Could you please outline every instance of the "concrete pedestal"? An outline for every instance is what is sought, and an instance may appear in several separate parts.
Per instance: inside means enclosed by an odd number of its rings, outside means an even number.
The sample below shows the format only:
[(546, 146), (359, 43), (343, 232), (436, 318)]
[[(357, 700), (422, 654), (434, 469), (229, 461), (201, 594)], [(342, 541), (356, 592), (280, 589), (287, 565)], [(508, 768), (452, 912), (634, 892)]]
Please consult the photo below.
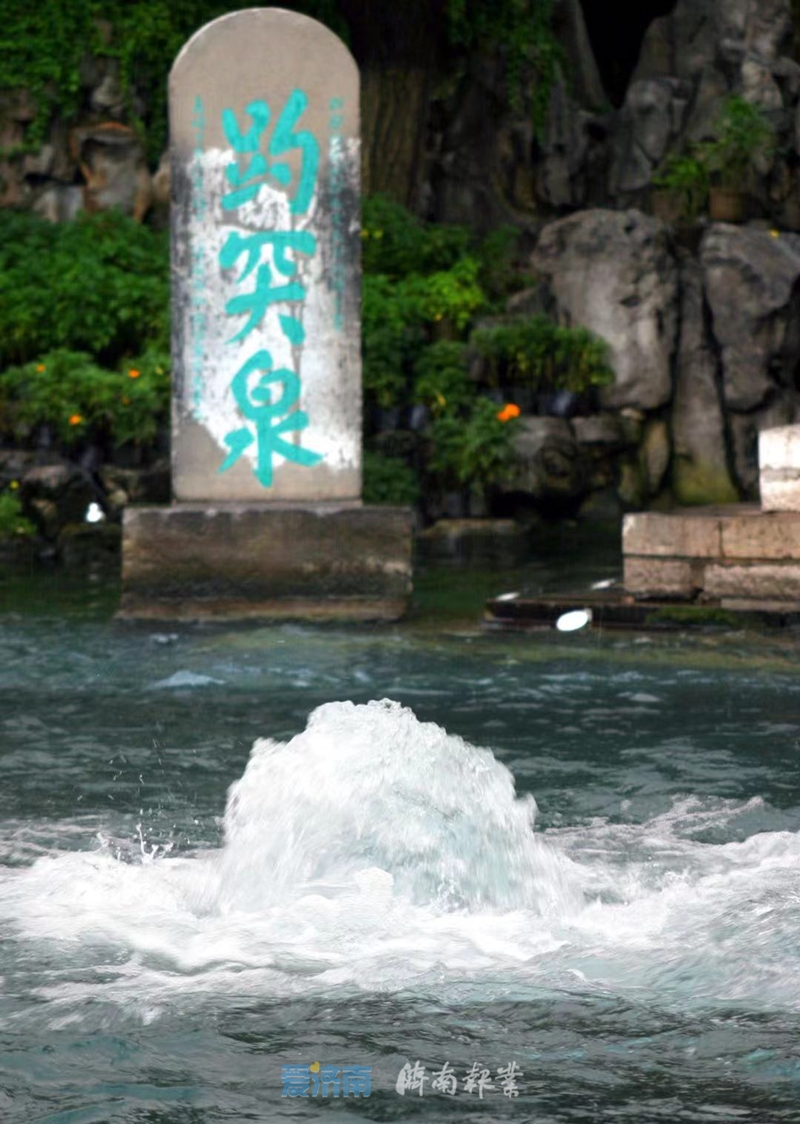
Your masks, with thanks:
[(123, 516), (123, 592), (119, 618), (132, 620), (285, 619), (356, 621), (398, 619), (405, 611), (412, 587), (412, 514), (409, 508), (327, 504), (178, 503), (167, 507), (127, 507)]

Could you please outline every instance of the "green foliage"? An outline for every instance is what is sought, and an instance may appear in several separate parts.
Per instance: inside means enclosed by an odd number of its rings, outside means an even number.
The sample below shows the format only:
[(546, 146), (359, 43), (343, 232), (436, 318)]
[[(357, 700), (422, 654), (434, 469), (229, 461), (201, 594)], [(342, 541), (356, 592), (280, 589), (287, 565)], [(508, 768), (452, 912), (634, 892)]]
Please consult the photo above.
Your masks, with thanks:
[(491, 307), (501, 307), (512, 293), (522, 287), (523, 281), (515, 262), (520, 236), (518, 228), (507, 224), (489, 233), (473, 251), (480, 264), (480, 279)]
[(0, 540), (16, 537), (32, 537), (35, 533), (35, 528), (32, 522), (24, 517), (21, 501), (14, 491), (6, 490), (0, 493)]
[(538, 391), (566, 389), (578, 394), (594, 386), (603, 386), (613, 382), (614, 374), (609, 362), (608, 344), (585, 328), (562, 327), (542, 316), (535, 316), (495, 327), (478, 329), (470, 336), (470, 344), (487, 363), (490, 383), (497, 386), (519, 385)]
[(496, 0), (491, 5), (479, 0), (447, 0), (448, 29), (451, 42), (467, 50), (502, 51), (506, 62), (508, 95), (513, 106), (520, 110), (528, 92), (532, 117), (538, 132), (546, 121), (552, 87), (565, 61), (564, 54), (553, 32), (554, 0)]
[(125, 354), (138, 352), (147, 341), (167, 351), (169, 331), (169, 271), (166, 235), (157, 234), (119, 214), (108, 212), (94, 217), (82, 216), (74, 223), (51, 224), (30, 214), (0, 210), (0, 367), (8, 363), (26, 363), (58, 347), (89, 352), (106, 365), (115, 366)]
[[(88, 55), (118, 59), (120, 84), (130, 117), (137, 121), (136, 107), (144, 103), (144, 114), (140, 124), (146, 126), (149, 155), (154, 161), (166, 145), (166, 122), (167, 74), (182, 45), (195, 31), (215, 17), (240, 8), (240, 4), (210, 0), (48, 0), (5, 0), (0, 38), (0, 90), (27, 88), (33, 96), (38, 110), (27, 138), (29, 146), (37, 146), (43, 140), (49, 119), (55, 111), (69, 124), (76, 116), (87, 91), (82, 68)], [(347, 31), (334, 0), (305, 0), (285, 5), (322, 20), (341, 35)]]
[(731, 96), (725, 103), (717, 123), (717, 139), (699, 146), (702, 157), (712, 174), (716, 174), (724, 186), (735, 189), (743, 188), (755, 158), (770, 151), (775, 143), (775, 130), (760, 108), (739, 96)]
[(28, 214), (0, 210), (0, 431), (22, 442), (32, 439), (38, 426), (48, 424), (64, 447), (74, 446), (89, 437), (106, 439), (117, 445), (150, 443), (169, 411), (169, 274), (167, 238), (113, 212), (81, 217), (74, 223), (55, 225)]
[(158, 426), (168, 415), (170, 392), (168, 355), (151, 350), (125, 364), (121, 370), (113, 371), (100, 366), (86, 353), (60, 349), (42, 356), (40, 360), (7, 369), (0, 374), (0, 430), (18, 441), (26, 442), (40, 425), (48, 424), (65, 447), (78, 444), (90, 434), (95, 437), (107, 437), (116, 447), (131, 443), (146, 445), (154, 439)]
[(401, 402), (405, 393), (408, 370), (424, 344), (425, 335), (415, 302), (408, 300), (405, 293), (388, 277), (381, 274), (372, 276), (367, 274), (363, 279), (362, 296), (363, 382), (366, 395), (380, 408), (389, 408)]
[(422, 223), (404, 207), (381, 193), (364, 198), (362, 209), (362, 263), (365, 274), (380, 274), (396, 279), (412, 274), (424, 274), (451, 269), (470, 248), (473, 236), (463, 227)]
[(468, 413), (448, 412), (435, 419), (431, 427), (432, 448), (429, 463), (430, 468), (441, 476), (446, 486), (475, 486), (485, 493), (493, 486), (510, 478), (513, 473), (515, 460), (513, 438), (518, 426), (518, 420), (500, 421), (497, 404), (486, 397), (479, 397), (471, 404)]
[(674, 153), (667, 158), (658, 174), (654, 175), (652, 181), (654, 186), (668, 190), (679, 200), (682, 213), (688, 221), (695, 221), (705, 207), (709, 188), (709, 172), (706, 162), (697, 156)]
[(419, 499), (419, 480), (413, 469), (404, 460), (377, 452), (365, 450), (363, 457), (363, 499), (366, 504), (387, 504), (405, 506), (413, 506)]
[(415, 376), (412, 397), (413, 402), (428, 406), (435, 416), (446, 411), (451, 412), (466, 406), (475, 395), (475, 384), (469, 377), (466, 359), (466, 347), (462, 343), (444, 340), (433, 343), (422, 352), (415, 365)]
[[(518, 235), (514, 228), (501, 228), (479, 243), (466, 228), (422, 223), (400, 205), (378, 194), (364, 200), (362, 236), (364, 277), (362, 297), (364, 384), (368, 399), (384, 409), (406, 401), (413, 381), (419, 376), (418, 364), (439, 335), (464, 338), (476, 313), (495, 308), (520, 283), (513, 267)], [(413, 401), (426, 401), (430, 394), (429, 386), (419, 395), (415, 388)]]

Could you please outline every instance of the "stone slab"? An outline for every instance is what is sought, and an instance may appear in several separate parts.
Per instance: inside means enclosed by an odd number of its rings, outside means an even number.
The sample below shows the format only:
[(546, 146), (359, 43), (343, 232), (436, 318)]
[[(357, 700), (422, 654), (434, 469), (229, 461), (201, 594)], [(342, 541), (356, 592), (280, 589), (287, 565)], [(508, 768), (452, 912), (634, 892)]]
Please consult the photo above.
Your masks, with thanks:
[(123, 594), (119, 616), (124, 619), (245, 619), (388, 620), (402, 617), (412, 590), (412, 515), (409, 509), (384, 506), (330, 505), (176, 504), (170, 507), (126, 507), (123, 518)]
[(720, 522), (721, 526), (722, 558), (733, 560), (757, 560), (774, 561), (800, 559), (800, 513), (784, 512), (758, 512), (739, 516), (723, 517)]
[(623, 518), (623, 554), (668, 558), (718, 558), (721, 552), (720, 514), (677, 513), (665, 514), (647, 512), (628, 514)]
[(762, 508), (766, 511), (777, 511), (800, 512), (800, 425), (791, 425), (762, 430), (759, 435), (759, 477)]
[(782, 563), (725, 564), (713, 563), (706, 566), (704, 585), (704, 596), (717, 599), (742, 598), (749, 600), (780, 601), (787, 602), (800, 600), (800, 563)]
[(169, 86), (172, 208), (173, 490), (178, 501), (314, 502), (359, 498), (361, 481), (360, 232), (359, 76), (356, 64), (341, 41), (322, 24), (291, 11), (254, 8), (229, 13), (203, 27), (185, 44), (172, 69)]
[(720, 607), (724, 610), (732, 610), (750, 613), (783, 614), (800, 614), (800, 600), (796, 601), (787, 600), (783, 601), (746, 598), (731, 598), (721, 598)]
[(669, 559), (626, 555), (624, 559), (624, 573), (623, 582), (625, 591), (638, 597), (671, 597), (685, 599), (693, 598), (703, 587), (704, 562), (685, 559)]

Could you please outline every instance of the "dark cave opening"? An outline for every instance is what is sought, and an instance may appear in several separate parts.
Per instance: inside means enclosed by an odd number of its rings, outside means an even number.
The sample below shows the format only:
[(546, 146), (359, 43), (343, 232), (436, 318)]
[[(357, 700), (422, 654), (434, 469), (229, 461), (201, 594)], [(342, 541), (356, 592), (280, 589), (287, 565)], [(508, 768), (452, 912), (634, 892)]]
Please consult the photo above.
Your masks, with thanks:
[(581, 0), (587, 31), (605, 91), (614, 106), (620, 107), (623, 103), (629, 82), (637, 64), (644, 35), (653, 21), (668, 14), (675, 8), (677, 0), (648, 0), (632, 6), (628, 0)]

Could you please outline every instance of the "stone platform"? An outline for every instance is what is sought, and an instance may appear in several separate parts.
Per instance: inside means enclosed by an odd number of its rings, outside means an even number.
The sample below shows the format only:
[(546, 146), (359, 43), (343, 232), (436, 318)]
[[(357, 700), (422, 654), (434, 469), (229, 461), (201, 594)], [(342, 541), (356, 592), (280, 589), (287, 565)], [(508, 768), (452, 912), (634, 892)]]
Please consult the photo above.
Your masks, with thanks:
[(486, 601), (483, 624), (490, 629), (504, 631), (525, 631), (552, 630), (562, 615), (577, 610), (588, 611), (591, 615), (590, 627), (594, 630), (653, 631), (667, 631), (717, 628), (736, 629), (753, 626), (759, 628), (796, 628), (800, 623), (800, 604), (786, 603), (759, 606), (754, 603), (743, 603), (723, 608), (720, 604), (685, 603), (665, 598), (640, 600), (620, 589), (603, 591), (585, 591), (569, 594), (493, 598)]
[(167, 507), (126, 507), (123, 524), (123, 594), (118, 618), (130, 620), (289, 619), (350, 621), (393, 620), (403, 615), (412, 589), (412, 512), (406, 508), (352, 504), (327, 504), (177, 503)]
[(685, 509), (671, 514), (652, 513), (628, 514), (623, 523), (624, 584), (626, 592), (638, 599), (658, 598), (713, 603), (723, 608), (783, 612), (800, 611), (800, 511), (765, 511), (754, 505), (734, 505), (729, 507)]

